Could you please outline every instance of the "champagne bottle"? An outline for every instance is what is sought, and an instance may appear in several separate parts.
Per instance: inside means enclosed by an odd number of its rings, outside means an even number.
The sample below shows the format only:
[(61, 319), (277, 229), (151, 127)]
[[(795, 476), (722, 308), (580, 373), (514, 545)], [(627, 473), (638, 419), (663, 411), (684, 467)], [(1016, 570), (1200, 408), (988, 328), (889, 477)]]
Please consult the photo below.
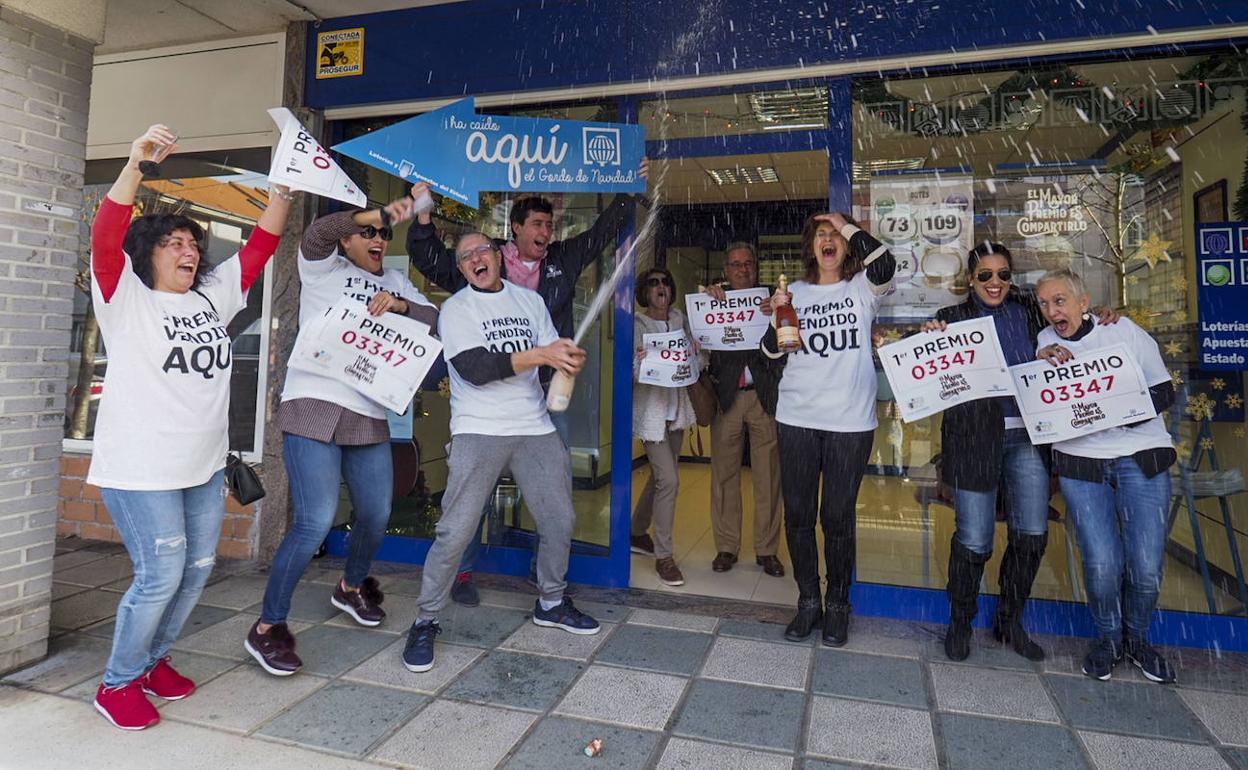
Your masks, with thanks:
[(566, 374), (561, 370), (556, 370), (549, 386), (546, 401), (548, 410), (552, 412), (564, 412), (569, 408), (571, 396), (575, 385), (576, 376)]
[[(789, 353), (795, 352), (801, 348), (800, 328), (798, 316), (791, 303), (779, 307), (774, 314), (777, 343), (780, 352)], [(782, 293), (788, 292), (786, 275), (780, 274), (778, 281), (778, 291)]]

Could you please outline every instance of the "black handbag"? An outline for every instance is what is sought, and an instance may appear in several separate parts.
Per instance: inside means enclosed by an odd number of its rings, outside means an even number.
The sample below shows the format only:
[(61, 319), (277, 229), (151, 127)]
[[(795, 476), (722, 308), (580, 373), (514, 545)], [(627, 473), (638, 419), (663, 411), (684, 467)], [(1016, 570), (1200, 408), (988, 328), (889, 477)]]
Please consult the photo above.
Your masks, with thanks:
[(264, 497), (266, 493), (260, 478), (253, 468), (242, 460), (241, 455), (231, 453), (226, 456), (225, 476), (230, 492), (239, 504), (248, 505)]

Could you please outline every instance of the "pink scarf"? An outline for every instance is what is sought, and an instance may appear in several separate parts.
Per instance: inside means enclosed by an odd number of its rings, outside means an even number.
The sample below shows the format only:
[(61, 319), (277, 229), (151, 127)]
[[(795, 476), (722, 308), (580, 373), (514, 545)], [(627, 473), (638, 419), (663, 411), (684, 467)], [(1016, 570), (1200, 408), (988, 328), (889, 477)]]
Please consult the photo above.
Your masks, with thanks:
[(531, 262), (520, 257), (516, 244), (511, 240), (502, 245), (501, 249), (506, 269), (506, 278), (513, 283), (532, 290), (537, 290), (540, 276), (541, 261)]

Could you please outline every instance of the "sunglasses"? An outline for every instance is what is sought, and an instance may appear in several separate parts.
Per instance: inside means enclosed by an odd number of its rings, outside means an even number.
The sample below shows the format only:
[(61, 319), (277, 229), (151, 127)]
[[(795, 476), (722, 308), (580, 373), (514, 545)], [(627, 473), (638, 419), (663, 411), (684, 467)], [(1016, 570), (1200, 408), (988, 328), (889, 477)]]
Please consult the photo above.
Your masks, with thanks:
[[(986, 283), (990, 281), (994, 274), (991, 270), (986, 269), (976, 272), (975, 279), (981, 283)], [(1002, 282), (1010, 282), (1012, 278), (1012, 271), (1008, 268), (997, 270), (996, 275)]]
[(647, 279), (646, 284), (647, 288), (651, 288), (663, 285), (674, 288), (673, 281), (665, 276), (652, 276)]
[(384, 240), (388, 241), (392, 240), (393, 234), (392, 227), (386, 226), (379, 228), (369, 225), (363, 227), (359, 234), (363, 239), (370, 240), (379, 235)]

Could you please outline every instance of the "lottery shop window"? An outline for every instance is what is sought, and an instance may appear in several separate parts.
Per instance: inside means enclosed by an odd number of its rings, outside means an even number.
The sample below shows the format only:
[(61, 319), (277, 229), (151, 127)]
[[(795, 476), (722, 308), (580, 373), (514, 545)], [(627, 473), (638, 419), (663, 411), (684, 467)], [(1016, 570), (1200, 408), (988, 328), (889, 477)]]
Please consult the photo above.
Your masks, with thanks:
[[(215, 264), (235, 254), (249, 236), (268, 201), (267, 175), (269, 148), (251, 150), (173, 156), (162, 163), (160, 176), (145, 179), (136, 198), (136, 214), (174, 212), (184, 214), (202, 225), (207, 236), (206, 256)], [(91, 305), (90, 228), (98, 207), (119, 170), (122, 160), (89, 162), (86, 171), (84, 215), (80, 227), (80, 250), (76, 273), (65, 409), (64, 432), (67, 449), (86, 450), (90, 447), (108, 363), (107, 349)], [(243, 452), (258, 452), (263, 420), (257, 418), (258, 397), (266, 371), (262, 355), (263, 316), (267, 291), (267, 276), (249, 290), (247, 307), (227, 326), (231, 337), (232, 366), (229, 423), (229, 448)]]
[[(1242, 503), (1243, 477), (1248, 470), (1242, 372), (1201, 369), (1195, 253), (1197, 223), (1248, 220), (1248, 125), (1245, 121), (1248, 55), (1227, 49), (1156, 58), (1101, 57), (929, 77), (863, 78), (854, 82), (853, 214), (891, 248), (899, 263), (896, 291), (884, 301), (875, 335), (878, 343), (899, 339), (945, 306), (967, 301), (972, 289), (964, 269), (967, 250), (986, 240), (1003, 244), (1014, 254), (1014, 283), (1029, 289), (1045, 271), (1065, 266), (1084, 276), (1094, 304), (1115, 307), (1155, 337), (1179, 390), (1180, 404), (1166, 418), (1183, 463), (1197, 465), (1195, 473), (1212, 474), (1211, 452), (1216, 455), (1223, 486), (1211, 488), (1212, 476), (1186, 482), (1175, 473), (1176, 495), (1194, 483), (1196, 516), (1189, 516), (1182, 499), (1174, 515), (1161, 607), (1206, 612), (1233, 612), (1243, 605), (1233, 550), (1248, 550), (1248, 509)], [(863, 579), (942, 587), (953, 513), (933, 487), (941, 448), (939, 416), (904, 424), (881, 377), (878, 432), (872, 461), (876, 487), (869, 478), (862, 493), (879, 497), (865, 508), (882, 512), (861, 529)], [(1037, 595), (1057, 599), (1081, 598), (1077, 549), (1065, 549), (1064, 505), (1059, 495), (1052, 499), (1060, 523), (1051, 526), (1051, 542)], [(869, 558), (873, 552), (894, 554), (904, 546), (925, 556), (899, 568), (897, 559)], [(1224, 516), (1218, 494), (1221, 490), (1229, 504)]]

